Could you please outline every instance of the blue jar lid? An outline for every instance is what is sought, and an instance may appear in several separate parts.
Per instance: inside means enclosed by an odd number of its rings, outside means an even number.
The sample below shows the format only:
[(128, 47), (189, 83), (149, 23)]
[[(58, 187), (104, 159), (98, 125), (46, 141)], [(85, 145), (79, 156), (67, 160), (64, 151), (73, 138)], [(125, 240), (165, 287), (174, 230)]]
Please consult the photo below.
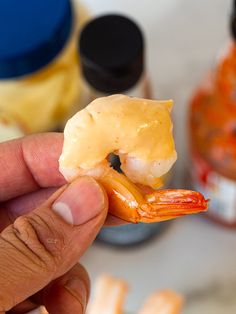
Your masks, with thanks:
[(72, 26), (72, 5), (70, 0), (0, 0), (0, 79), (9, 79), (29, 74), (41, 68), (47, 64), (58, 54), (65, 44), (71, 32)]

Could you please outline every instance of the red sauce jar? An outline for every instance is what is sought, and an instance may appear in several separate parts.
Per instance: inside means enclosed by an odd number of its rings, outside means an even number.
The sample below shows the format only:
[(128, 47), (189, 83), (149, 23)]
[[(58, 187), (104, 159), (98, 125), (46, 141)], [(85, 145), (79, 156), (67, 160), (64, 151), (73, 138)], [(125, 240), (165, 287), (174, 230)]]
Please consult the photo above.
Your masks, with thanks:
[[(215, 69), (206, 79), (202, 84), (193, 97), (190, 106), (189, 121), (191, 167), (190, 165), (191, 181), (193, 188), (202, 192), (207, 197), (211, 199), (207, 215), (215, 221), (231, 227), (236, 227), (236, 42), (232, 41), (227, 47), (224, 53), (220, 58)], [(232, 28), (233, 38), (236, 39), (236, 15), (233, 13), (232, 22)]]
[(234, 1), (234, 6), (233, 13), (231, 17), (231, 28), (232, 40), (227, 46), (224, 52), (220, 57), (214, 70), (208, 76), (193, 97), (190, 105), (189, 124), (190, 135), (191, 179), (193, 188), (199, 190), (207, 197), (211, 199), (207, 215), (215, 221), (230, 227), (236, 227), (236, 1)]

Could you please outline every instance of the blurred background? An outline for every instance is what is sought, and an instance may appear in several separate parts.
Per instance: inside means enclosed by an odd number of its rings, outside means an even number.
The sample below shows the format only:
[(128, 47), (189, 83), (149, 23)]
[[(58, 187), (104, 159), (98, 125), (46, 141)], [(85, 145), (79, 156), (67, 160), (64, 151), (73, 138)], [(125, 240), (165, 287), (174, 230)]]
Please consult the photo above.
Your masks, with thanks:
[[(236, 165), (236, 131), (236, 102), (235, 98), (236, 78), (236, 49), (234, 45), (236, 30), (234, 16), (234, 0), (148, 0), (144, 1), (130, 0), (74, 0), (73, 10), (77, 18), (72, 20), (68, 0), (49, 3), (45, 17), (45, 7), (37, 8), (37, 12), (44, 12), (45, 23), (39, 34), (28, 33), (27, 46), (24, 41), (28, 23), (22, 23), (22, 30), (17, 31), (18, 42), (13, 36), (3, 36), (4, 32), (0, 32), (0, 40), (2, 47), (0, 54), (0, 140), (5, 140), (31, 133), (55, 130), (63, 131), (65, 120), (95, 97), (115, 92), (122, 92), (135, 96), (174, 100), (173, 118), (178, 160), (165, 185), (169, 187), (194, 188), (213, 200), (208, 217), (201, 215), (178, 219), (172, 222), (148, 227), (143, 225), (114, 230), (104, 230), (82, 260), (90, 275), (92, 283), (103, 272), (127, 280), (130, 290), (125, 305), (126, 313), (136, 313), (147, 296), (157, 289), (171, 288), (185, 296), (184, 314), (236, 314)], [(131, 44), (140, 48), (139, 54), (145, 58), (137, 66), (140, 72), (130, 73), (130, 78), (136, 78), (128, 88), (105, 87), (96, 70), (96, 50), (88, 51), (94, 35), (97, 43), (102, 54), (104, 41), (99, 45), (99, 23), (87, 30), (89, 20), (105, 14), (121, 14), (135, 22), (137, 28), (133, 29), (127, 23), (132, 41), (140, 31), (142, 36)], [(0, 12), (0, 27), (10, 22)], [(128, 61), (128, 57), (133, 53), (131, 45), (124, 46)], [(110, 58), (115, 63), (120, 58), (118, 53)], [(14, 25), (6, 27), (14, 34)], [(54, 42), (53, 49), (44, 42)], [(37, 53), (33, 54), (31, 48), (37, 46)], [(110, 73), (116, 85), (115, 73)], [(59, 30), (54, 35), (55, 24)], [(4, 15), (11, 14), (7, 8)], [(22, 8), (21, 20), (25, 13)], [(94, 67), (89, 58), (93, 58)]]
[[(159, 235), (152, 240), (137, 247), (131, 247), (124, 249), (118, 249), (95, 243), (82, 261), (89, 271), (92, 283), (101, 272), (109, 273), (117, 277), (126, 279), (129, 284), (130, 288), (126, 304), (127, 311), (135, 313), (140, 307), (144, 299), (156, 289), (170, 288), (180, 292), (187, 298), (183, 313), (190, 314), (211, 314), (236, 313), (236, 234), (234, 230), (217, 225), (200, 217), (191, 217), (175, 220)], [(177, 145), (178, 159), (174, 172), (175, 186), (182, 187), (186, 185), (186, 165), (189, 164), (187, 114), (192, 96), (196, 91), (209, 70), (215, 66), (219, 55), (230, 39), (230, 18), (232, 10), (232, 1), (210, 0), (191, 1), (187, 0), (150, 0), (146, 1), (122, 0), (107, 1), (103, 0), (88, 0), (84, 2), (93, 14), (100, 14), (114, 12), (119, 12), (134, 18), (142, 28), (146, 39), (146, 58), (147, 70), (153, 89), (154, 98), (161, 99), (173, 98), (174, 102), (175, 136)]]

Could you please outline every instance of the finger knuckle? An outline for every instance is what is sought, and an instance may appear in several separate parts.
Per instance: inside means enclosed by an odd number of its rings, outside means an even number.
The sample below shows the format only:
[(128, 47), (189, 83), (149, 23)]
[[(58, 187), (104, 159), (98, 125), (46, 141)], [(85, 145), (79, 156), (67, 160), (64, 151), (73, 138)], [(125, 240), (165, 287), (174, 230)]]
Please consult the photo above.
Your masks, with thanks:
[(12, 226), (15, 237), (20, 241), (25, 250), (30, 253), (34, 260), (40, 267), (44, 267), (51, 272), (55, 272), (57, 268), (60, 263), (61, 253), (65, 245), (65, 239), (62, 231), (58, 228), (54, 227), (51, 221), (48, 221), (42, 217), (35, 214), (27, 216), (22, 216), (16, 219), (16, 220)]

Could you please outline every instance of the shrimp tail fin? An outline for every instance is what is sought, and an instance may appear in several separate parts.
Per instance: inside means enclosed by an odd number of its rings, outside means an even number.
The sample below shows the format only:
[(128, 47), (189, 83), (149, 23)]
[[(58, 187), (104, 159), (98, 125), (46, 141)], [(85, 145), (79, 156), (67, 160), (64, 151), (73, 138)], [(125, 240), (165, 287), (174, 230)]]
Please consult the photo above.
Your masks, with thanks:
[(172, 219), (190, 214), (194, 214), (206, 211), (208, 206), (208, 202), (201, 193), (195, 191), (187, 190), (175, 189), (177, 190), (160, 190), (149, 193), (145, 196), (147, 202), (141, 205), (139, 211), (140, 216), (142, 217), (142, 221), (145, 222), (162, 221)]

